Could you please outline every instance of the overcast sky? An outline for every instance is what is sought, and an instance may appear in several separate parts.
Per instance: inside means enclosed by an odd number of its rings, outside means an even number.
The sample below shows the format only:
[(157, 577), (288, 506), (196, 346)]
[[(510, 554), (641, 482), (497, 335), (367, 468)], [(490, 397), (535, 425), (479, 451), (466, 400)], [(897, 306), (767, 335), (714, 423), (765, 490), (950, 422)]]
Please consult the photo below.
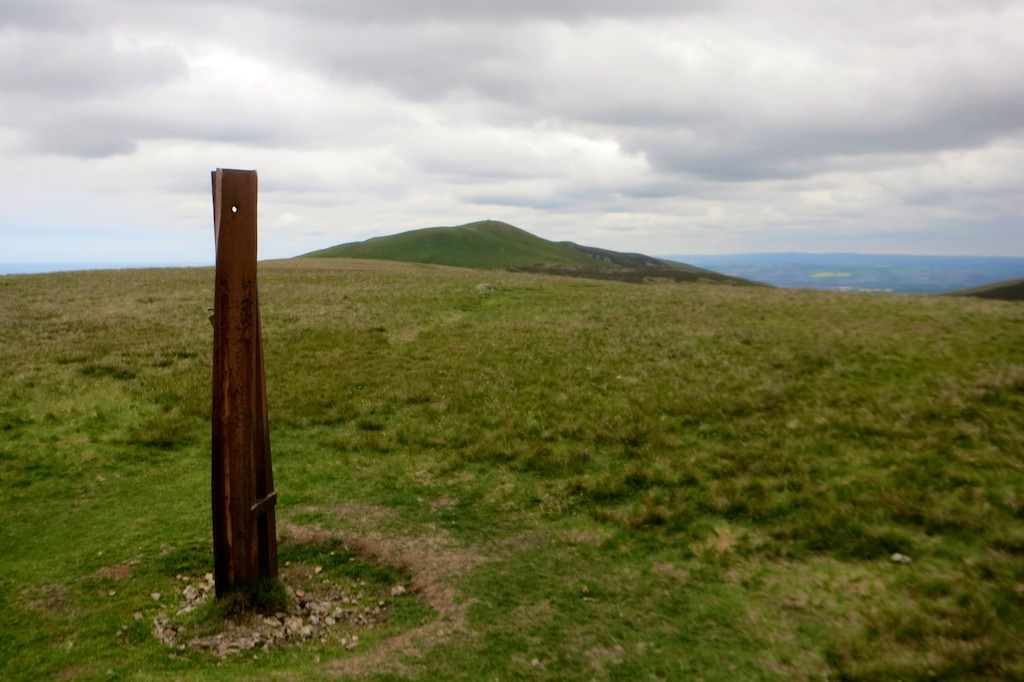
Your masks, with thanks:
[(0, 8), (0, 262), (213, 262), (210, 171), (216, 167), (257, 169), (260, 177), (260, 258), (279, 258), (383, 234), (489, 218), (504, 220), (546, 238), (656, 255), (780, 251), (1001, 255), (1024, 256), (1024, 2), (992, 0), (564, 0), (169, 0), (4, 0)]

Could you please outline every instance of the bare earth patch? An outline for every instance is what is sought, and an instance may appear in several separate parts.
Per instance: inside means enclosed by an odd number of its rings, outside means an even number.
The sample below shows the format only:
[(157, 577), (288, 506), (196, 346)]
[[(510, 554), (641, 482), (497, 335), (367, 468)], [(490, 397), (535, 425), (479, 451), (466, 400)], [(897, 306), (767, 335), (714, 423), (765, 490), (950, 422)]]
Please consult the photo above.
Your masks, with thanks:
[(174, 592), (178, 599), (167, 599), (156, 593), (152, 596), (168, 606), (153, 618), (153, 636), (177, 652), (190, 650), (204, 651), (222, 659), (234, 654), (255, 649), (265, 651), (274, 648), (313, 641), (338, 643), (350, 651), (360, 647), (360, 636), (386, 620), (394, 600), (407, 592), (401, 584), (374, 590), (358, 584), (344, 584), (321, 577), (321, 567), (295, 562), (281, 568), (280, 577), (289, 598), (287, 606), (273, 613), (244, 613), (227, 620), (223, 628), (210, 632), (190, 620), (189, 615), (214, 597), (214, 581), (211, 572), (200, 578), (178, 575)]
[(664, 562), (653, 564), (653, 570), (661, 574), (675, 579), (681, 584), (685, 584), (689, 582), (690, 578), (690, 574), (688, 571), (681, 569), (669, 562)]
[(132, 560), (100, 568), (96, 572), (98, 576), (118, 580), (130, 580), (133, 576), (132, 567), (140, 562), (136, 560)]
[[(452, 582), (488, 559), (483, 556), (457, 545), (445, 531), (434, 529), (425, 536), (385, 536), (376, 531), (330, 531), (318, 526), (289, 526), (285, 527), (282, 536), (293, 542), (309, 543), (339, 540), (366, 559), (396, 567), (410, 575), (410, 588), (413, 594), (438, 613), (437, 619), (383, 641), (366, 654), (329, 661), (328, 670), (339, 675), (357, 675), (370, 672), (394, 671), (401, 672), (407, 668), (401, 659), (419, 657), (434, 647), (466, 631), (466, 612), (471, 603), (459, 601)], [(357, 516), (368, 517), (376, 516), (363, 508), (362, 514), (343, 514), (349, 525)]]
[(28, 607), (34, 610), (52, 613), (64, 613), (67, 609), (67, 599), (69, 592), (67, 586), (57, 583), (38, 586), (31, 590), (26, 590), (29, 596)]
[[(172, 594), (152, 595), (165, 606), (151, 623), (154, 635), (171, 649), (171, 658), (187, 650), (204, 651), (221, 659), (244, 651), (253, 652), (314, 641), (340, 644), (352, 654), (324, 663), (326, 673), (339, 676), (409, 670), (409, 659), (419, 658), (436, 646), (467, 632), (466, 614), (471, 602), (460, 600), (454, 582), (489, 558), (458, 545), (447, 532), (429, 525), (423, 535), (387, 535), (376, 529), (387, 524), (394, 512), (386, 508), (352, 503), (329, 508), (345, 528), (337, 531), (317, 525), (281, 524), (278, 541), (294, 545), (342, 545), (362, 560), (399, 569), (409, 578), (399, 584), (378, 586), (376, 591), (360, 589), (358, 585), (333, 584), (314, 564), (293, 561), (281, 567), (280, 577), (290, 600), (286, 610), (267, 614), (250, 613), (227, 620), (218, 631), (205, 630), (190, 615), (213, 597), (213, 575), (177, 577)], [(415, 598), (436, 612), (436, 619), (376, 643), (372, 649), (363, 653), (360, 635), (386, 622), (393, 600)], [(103, 576), (116, 579), (131, 579), (131, 566), (125, 563), (99, 569)], [(301, 511), (324, 511), (307, 507)]]
[(486, 561), (487, 557), (460, 546), (445, 531), (428, 526), (428, 534), (413, 536), (385, 535), (374, 529), (377, 521), (392, 515), (386, 508), (355, 504), (333, 508), (347, 529), (335, 531), (316, 526), (285, 526), (281, 535), (293, 542), (321, 542), (339, 540), (366, 559), (398, 568), (410, 575), (410, 588), (413, 594), (439, 614), (437, 619), (379, 643), (374, 650), (361, 655), (339, 659), (329, 663), (329, 670), (340, 675), (357, 675), (370, 672), (392, 671), (401, 672), (406, 668), (401, 659), (419, 657), (439, 644), (466, 630), (466, 612), (471, 603), (459, 601), (453, 582)]

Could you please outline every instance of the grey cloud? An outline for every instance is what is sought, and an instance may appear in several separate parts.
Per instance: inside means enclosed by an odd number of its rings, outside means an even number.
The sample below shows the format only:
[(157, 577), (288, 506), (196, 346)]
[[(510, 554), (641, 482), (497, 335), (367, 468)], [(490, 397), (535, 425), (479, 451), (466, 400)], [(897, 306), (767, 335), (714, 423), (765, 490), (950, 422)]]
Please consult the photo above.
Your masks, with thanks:
[(24, 145), (29, 151), (85, 158), (99, 158), (135, 152), (141, 141), (171, 139), (225, 143), (267, 148), (288, 147), (305, 142), (309, 131), (283, 124), (283, 120), (210, 102), (202, 117), (189, 116), (185, 104), (163, 108), (153, 106), (153, 100), (145, 100), (133, 105), (116, 102), (88, 102), (68, 105), (61, 112), (43, 111), (20, 124), (25, 136)]
[(738, 182), (766, 179), (800, 178), (844, 168), (866, 166), (853, 161), (857, 157), (866, 157), (868, 169), (873, 165), (871, 159), (877, 157), (877, 164), (889, 164), (893, 155), (915, 155), (982, 145), (1008, 131), (965, 126), (961, 120), (946, 126), (941, 123), (908, 127), (894, 126), (887, 130), (868, 130), (843, 127), (808, 129), (797, 126), (782, 129), (768, 126), (760, 130), (717, 128), (636, 128), (620, 130), (620, 140), (627, 151), (643, 153), (655, 167), (665, 172), (682, 173), (717, 181)]
[(0, 118), (6, 127), (19, 132), (24, 148), (38, 152), (92, 158), (132, 153), (137, 149), (137, 124), (124, 114), (142, 93), (153, 94), (186, 73), (185, 61), (175, 50), (159, 47), (116, 47), (108, 35), (97, 33), (81, 34), (8, 28), (0, 47), (0, 90), (4, 92), (5, 106)]
[(137, 141), (131, 136), (126, 134), (115, 125), (105, 125), (99, 122), (90, 126), (68, 121), (62, 121), (57, 125), (44, 126), (33, 130), (29, 134), (27, 144), (28, 148), (35, 152), (83, 158), (99, 158), (132, 153), (137, 149)]
[(471, 0), (376, 0), (372, 3), (361, 0), (151, 0), (141, 3), (130, 0), (6, 0), (0, 8), (0, 27), (30, 28), (37, 30), (85, 30), (121, 25), (171, 25), (189, 27), (196, 35), (219, 29), (226, 40), (256, 16), (272, 16), (274, 20), (290, 21), (298, 19), (312, 26), (351, 24), (363, 26), (386, 25), (392, 28), (410, 24), (445, 23), (462, 25), (489, 24), (507, 27), (509, 23), (533, 21), (579, 21), (613, 17), (631, 18), (664, 16), (715, 11), (722, 4), (721, 0), (604, 0), (524, 0), (496, 3)]
[[(478, 97), (492, 122), (559, 121), (620, 139), (629, 151), (642, 152), (661, 169), (729, 180), (805, 176), (829, 167), (839, 158), (890, 152), (922, 152), (971, 147), (1020, 130), (1024, 103), (1024, 73), (1008, 65), (1024, 59), (1014, 30), (999, 28), (984, 13), (1011, 8), (995, 2), (984, 8), (966, 3), (946, 3), (947, 9), (963, 14), (964, 36), (957, 33), (958, 24), (934, 22), (926, 5), (898, 5), (886, 10), (847, 8), (842, 19), (851, 27), (832, 25), (833, 36), (815, 35), (812, 26), (822, 11), (808, 19), (782, 11), (788, 25), (762, 8), (760, 14), (743, 15), (724, 33), (718, 17), (695, 27), (681, 25), (683, 42), (698, 59), (674, 57), (651, 42), (646, 32), (624, 24), (622, 40), (616, 40), (615, 23), (587, 43), (574, 28), (553, 37), (536, 24), (500, 25), (500, 11), (480, 15), (493, 23), (471, 26), (454, 22), (460, 2), (433, 5), (446, 22), (342, 28), (320, 27), (301, 52), (308, 61), (342, 77), (382, 85), (408, 98), (440, 105), (455, 92)], [(710, 55), (699, 51), (706, 26)], [(534, 17), (529, 6), (519, 16)], [(658, 3), (647, 11), (666, 9)]]
[(712, 0), (632, 0), (626, 3), (619, 0), (521, 0), (515, 2), (481, 2), (477, 0), (376, 0), (370, 3), (359, 0), (262, 0), (259, 5), (266, 8), (343, 20), (369, 22), (410, 23), (428, 21), (485, 22), (539, 19), (568, 20), (610, 16), (635, 17), (705, 11), (721, 4)]
[(297, 15), (255, 27), (267, 50), (283, 62), (295, 64), (333, 79), (385, 88), (404, 98), (431, 103), (460, 91), (500, 102), (528, 90), (541, 68), (543, 56), (537, 49), (533, 30), (522, 26), (510, 27), (495, 23), (470, 28), (460, 22), (388, 25), (381, 24), (359, 25), (347, 23), (310, 23), (307, 16)]
[(102, 19), (102, 15), (96, 17), (93, 12), (95, 8), (84, 2), (68, 2), (64, 0), (6, 0), (0, 8), (0, 27), (30, 27), (37, 28), (80, 27)]
[(490, 3), (475, 1), (181, 0), (7, 0), (0, 9), (0, 137), (10, 150), (84, 157), (113, 157), (98, 170), (139, 166), (166, 182), (168, 161), (190, 178), (195, 155), (212, 148), (275, 164), (279, 179), (263, 174), (270, 199), (312, 211), (323, 224), (358, 220), (335, 211), (337, 205), (368, 205), (361, 221), (445, 222), (422, 215), (435, 208), (470, 213), (497, 204), (554, 222), (575, 212), (621, 212), (616, 221), (748, 234), (766, 225), (870, 232), (890, 218), (926, 226), (938, 216), (950, 221), (943, 240), (959, 225), (1011, 239), (1016, 233), (992, 227), (1019, 222), (1020, 146), (1024, 100), (1023, 6), (1004, 0), (955, 0), (827, 4), (795, 0), (701, 2), (585, 0)]
[(573, 206), (572, 200), (565, 196), (547, 196), (502, 194), (470, 194), (463, 197), (466, 202), (480, 206), (498, 206), (512, 208), (525, 208), (543, 210), (565, 210)]
[(172, 50), (164, 48), (130, 49), (119, 50), (112, 45), (109, 37), (96, 34), (82, 36), (53, 33), (10, 32), (0, 46), (0, 87), (9, 92), (29, 93), (55, 100), (63, 100), (120, 94), (141, 88), (156, 88), (185, 73), (185, 65), (181, 56)]
[(718, 120), (707, 120), (682, 127), (647, 125), (616, 128), (626, 150), (644, 153), (655, 166), (666, 171), (687, 173), (719, 180), (741, 181), (763, 178), (786, 178), (801, 177), (850, 165), (850, 158), (885, 155), (885, 164), (893, 154), (921, 154), (978, 147), (1014, 135), (1024, 128), (1024, 120), (1013, 113), (1024, 111), (1024, 92), (1023, 88), (961, 96), (954, 101), (942, 102), (940, 98), (921, 93), (921, 109), (908, 116), (890, 116), (882, 110), (873, 118), (864, 120), (832, 118), (824, 114), (820, 120), (765, 121), (752, 112), (751, 120), (731, 119), (724, 115)]

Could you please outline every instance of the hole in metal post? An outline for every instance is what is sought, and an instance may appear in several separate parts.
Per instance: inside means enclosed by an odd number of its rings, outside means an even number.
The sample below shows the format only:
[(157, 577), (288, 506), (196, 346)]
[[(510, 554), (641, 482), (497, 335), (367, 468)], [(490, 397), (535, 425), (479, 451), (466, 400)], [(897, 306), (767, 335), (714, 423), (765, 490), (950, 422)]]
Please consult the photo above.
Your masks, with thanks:
[(238, 211), (238, 206), (232, 206), (231, 209), (232, 213), (237, 213)]

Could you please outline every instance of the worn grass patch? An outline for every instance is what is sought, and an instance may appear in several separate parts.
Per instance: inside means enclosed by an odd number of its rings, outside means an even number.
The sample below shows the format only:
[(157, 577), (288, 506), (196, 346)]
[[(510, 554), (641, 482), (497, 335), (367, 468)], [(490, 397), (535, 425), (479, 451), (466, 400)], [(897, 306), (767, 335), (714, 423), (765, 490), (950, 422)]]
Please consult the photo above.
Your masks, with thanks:
[(150, 625), (178, 575), (201, 576), (212, 569), (209, 510), (210, 269), (0, 276), (0, 551), (0, 678), (242, 679), (251, 677), (406, 679), (1012, 679), (1024, 677), (1024, 427), (1024, 311), (1019, 304), (973, 299), (857, 295), (680, 284), (650, 286), (404, 264), (307, 259), (261, 265), (261, 296), (271, 429), (283, 562), (318, 566), (335, 578), (409, 588), (381, 628), (351, 649), (339, 639), (248, 656), (170, 655)]

